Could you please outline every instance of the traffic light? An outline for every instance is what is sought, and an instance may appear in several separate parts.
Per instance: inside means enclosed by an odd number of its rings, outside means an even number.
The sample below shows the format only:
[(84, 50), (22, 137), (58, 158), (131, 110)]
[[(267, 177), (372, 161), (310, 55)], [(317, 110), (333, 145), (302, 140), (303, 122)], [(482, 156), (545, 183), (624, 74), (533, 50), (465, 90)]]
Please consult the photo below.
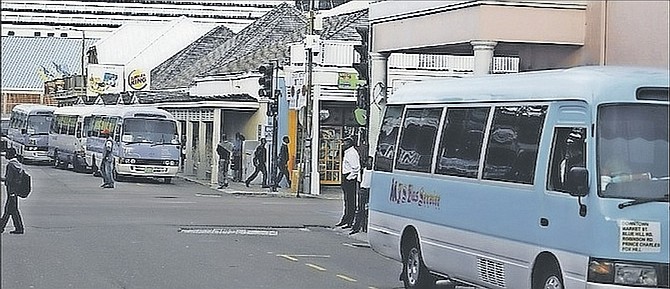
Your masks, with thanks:
[(360, 61), (357, 63), (353, 63), (353, 67), (358, 73), (358, 79), (367, 81), (369, 78), (368, 65), (369, 61), (368, 48), (368, 35), (369, 35), (367, 27), (356, 27), (356, 31), (358, 32), (361, 37), (361, 45), (354, 45), (354, 49), (360, 56)]
[(279, 90), (275, 90), (274, 93), (270, 99), (268, 103), (267, 117), (268, 116), (274, 116), (278, 115), (279, 104), (279, 100), (281, 93)]
[(273, 79), (274, 67), (272, 63), (268, 63), (270, 64), (261, 65), (258, 69), (261, 75), (258, 82), (261, 87), (258, 93), (259, 97), (264, 98), (272, 98), (273, 87), (272, 89)]
[(369, 98), (368, 87), (367, 85), (359, 85), (356, 91), (357, 103), (357, 107), (366, 110), (368, 106), (369, 102)]

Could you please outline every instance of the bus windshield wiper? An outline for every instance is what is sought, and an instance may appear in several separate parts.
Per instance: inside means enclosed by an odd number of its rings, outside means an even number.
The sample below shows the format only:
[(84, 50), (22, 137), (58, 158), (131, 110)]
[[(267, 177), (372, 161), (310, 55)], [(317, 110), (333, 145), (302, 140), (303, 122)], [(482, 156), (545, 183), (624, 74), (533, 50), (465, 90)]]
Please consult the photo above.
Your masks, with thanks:
[(637, 205), (652, 202), (668, 202), (669, 198), (669, 194), (665, 194), (664, 197), (645, 199), (638, 199), (621, 203), (618, 206), (619, 209), (623, 209), (623, 208), (635, 205)]

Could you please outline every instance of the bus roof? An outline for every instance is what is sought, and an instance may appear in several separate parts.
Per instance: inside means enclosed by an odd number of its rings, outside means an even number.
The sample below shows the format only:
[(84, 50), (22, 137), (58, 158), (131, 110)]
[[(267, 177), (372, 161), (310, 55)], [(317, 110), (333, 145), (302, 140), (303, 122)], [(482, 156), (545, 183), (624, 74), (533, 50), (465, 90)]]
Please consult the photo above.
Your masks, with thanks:
[(131, 106), (117, 105), (115, 106), (100, 106), (91, 113), (94, 115), (103, 115), (118, 116), (124, 118), (130, 118), (140, 116), (146, 118), (164, 118), (170, 120), (175, 120), (175, 118), (168, 112), (164, 110), (153, 107), (139, 106)]
[(92, 115), (95, 111), (100, 109), (103, 106), (95, 105), (74, 105), (76, 106), (71, 106), (59, 107), (55, 109), (54, 114), (57, 115), (69, 115), (88, 116)]
[(19, 104), (15, 106), (14, 106), (12, 110), (12, 111), (21, 112), (28, 114), (32, 113), (33, 112), (53, 112), (56, 108), (57, 107), (38, 104)]
[(661, 69), (630, 67), (602, 66), (584, 66), (574, 68), (539, 71), (500, 75), (489, 75), (426, 81), (406, 85), (398, 89), (394, 94), (389, 96), (388, 104), (397, 104), (459, 103), (464, 102), (488, 102), (550, 100), (566, 99), (579, 100), (594, 104), (609, 102), (635, 101), (638, 88), (644, 87), (663, 88), (667, 89), (669, 85), (669, 71)]

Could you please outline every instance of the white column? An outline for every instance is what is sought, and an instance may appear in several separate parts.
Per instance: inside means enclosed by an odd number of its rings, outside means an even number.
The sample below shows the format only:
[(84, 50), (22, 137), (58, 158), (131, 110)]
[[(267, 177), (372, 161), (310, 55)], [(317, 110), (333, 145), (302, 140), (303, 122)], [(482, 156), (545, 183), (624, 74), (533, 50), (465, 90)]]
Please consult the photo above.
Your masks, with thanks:
[(473, 46), (474, 54), (474, 75), (484, 75), (489, 74), (491, 70), (491, 66), (493, 58), (493, 51), (498, 42), (486, 40), (473, 40), (469, 42)]
[(197, 179), (205, 179), (206, 177), (207, 166), (211, 164), (206, 164), (206, 150), (208, 150), (211, 148), (206, 147), (206, 137), (207, 139), (206, 130), (206, 123), (200, 120), (198, 125), (199, 131), (198, 148), (198, 152), (196, 152), (199, 156), (199, 163), (197, 171)]
[(214, 115), (213, 124), (212, 147), (208, 148), (213, 152), (211, 163), (212, 171), (210, 179), (211, 183), (218, 184), (218, 169), (219, 171), (218, 162), (219, 158), (217, 152), (216, 154), (216, 149), (220, 140), (222, 140), (223, 111), (222, 109), (221, 109), (213, 109)]
[(194, 131), (193, 126), (194, 128), (193, 122), (187, 120), (186, 123), (186, 142), (185, 140), (186, 158), (184, 168), (184, 173), (187, 175), (194, 175), (194, 157), (195, 153), (193, 150), (194, 143), (193, 142)]
[(319, 115), (320, 105), (319, 100), (321, 93), (320, 85), (314, 85), (313, 88), (314, 93), (312, 97), (312, 114), (311, 125), (312, 123), (311, 132), (312, 137), (311, 148), (311, 158), (310, 156), (311, 164), (310, 187), (309, 193), (313, 195), (320, 195), (320, 183), (319, 160), (320, 129)]
[(377, 142), (381, 126), (381, 117), (386, 101), (387, 96), (388, 66), (388, 59), (390, 53), (369, 52), (370, 58), (371, 72), (369, 84), (370, 98), (368, 124), (369, 122), (368, 142), (369, 146), (368, 151), (368, 156), (374, 156), (376, 150)]

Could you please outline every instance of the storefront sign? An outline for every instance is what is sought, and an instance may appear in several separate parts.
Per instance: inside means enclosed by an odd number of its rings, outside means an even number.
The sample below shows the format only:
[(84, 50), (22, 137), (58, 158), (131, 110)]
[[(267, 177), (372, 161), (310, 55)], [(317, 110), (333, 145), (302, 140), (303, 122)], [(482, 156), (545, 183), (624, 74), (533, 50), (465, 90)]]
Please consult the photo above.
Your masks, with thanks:
[(134, 69), (129, 73), (127, 77), (127, 81), (128, 85), (131, 90), (142, 90), (148, 86), (149, 82), (149, 76), (144, 70), (140, 69)]
[(87, 83), (87, 96), (95, 96), (106, 93), (117, 93), (122, 92), (124, 87), (123, 80), (123, 72), (124, 66), (119, 65), (88, 64)]
[(357, 73), (353, 73), (339, 72), (338, 75), (338, 88), (341, 89), (356, 89), (358, 85), (359, 82)]

